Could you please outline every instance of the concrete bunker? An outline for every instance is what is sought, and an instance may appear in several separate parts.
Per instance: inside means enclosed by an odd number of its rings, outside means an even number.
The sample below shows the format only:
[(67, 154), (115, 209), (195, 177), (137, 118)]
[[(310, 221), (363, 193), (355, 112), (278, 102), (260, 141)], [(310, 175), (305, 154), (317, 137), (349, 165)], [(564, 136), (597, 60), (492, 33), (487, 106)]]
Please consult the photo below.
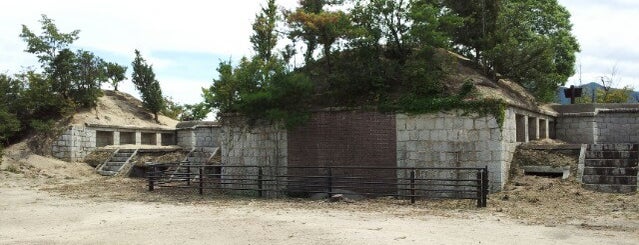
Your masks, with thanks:
[(96, 133), (96, 147), (101, 147), (111, 145), (115, 144), (114, 143), (114, 132), (112, 131), (103, 131), (97, 130)]
[(119, 144), (122, 145), (130, 144), (134, 144), (136, 143), (135, 136), (135, 132), (120, 132), (120, 140)]
[(538, 118), (534, 117), (528, 117), (528, 140), (535, 140), (539, 139), (539, 123)]
[(142, 132), (141, 135), (141, 144), (146, 145), (157, 145), (157, 137), (156, 133), (144, 132)]
[(163, 146), (176, 145), (175, 138), (175, 134), (173, 133), (161, 133), (161, 145)]
[(527, 122), (526, 120), (526, 116), (520, 114), (516, 114), (516, 142), (527, 142), (526, 127)]

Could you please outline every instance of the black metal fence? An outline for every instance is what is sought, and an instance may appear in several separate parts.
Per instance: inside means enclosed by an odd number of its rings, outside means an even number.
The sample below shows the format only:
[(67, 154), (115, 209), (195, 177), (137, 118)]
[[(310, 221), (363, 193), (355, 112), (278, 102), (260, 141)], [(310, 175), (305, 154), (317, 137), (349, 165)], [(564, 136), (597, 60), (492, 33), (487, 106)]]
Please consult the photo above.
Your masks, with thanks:
[(412, 204), (418, 199), (476, 199), (478, 207), (486, 207), (486, 202), (488, 191), (488, 168), (419, 168), (351, 166), (291, 167), (228, 165), (192, 165), (182, 166), (179, 172), (175, 170), (175, 165), (165, 164), (148, 164), (148, 170), (147, 174), (149, 191), (159, 188), (191, 188), (198, 189), (199, 194), (203, 194), (206, 189), (240, 193), (262, 197), (269, 196), (294, 196), (301, 197), (315, 195), (330, 197), (336, 194), (353, 195), (368, 197), (383, 197), (390, 196), (410, 200)]

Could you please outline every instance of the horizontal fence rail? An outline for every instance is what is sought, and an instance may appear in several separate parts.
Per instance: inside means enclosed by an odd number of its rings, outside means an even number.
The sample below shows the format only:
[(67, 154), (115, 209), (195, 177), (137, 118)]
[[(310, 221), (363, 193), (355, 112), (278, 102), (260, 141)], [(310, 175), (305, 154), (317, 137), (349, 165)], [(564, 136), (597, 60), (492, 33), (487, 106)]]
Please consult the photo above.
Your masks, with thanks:
[(147, 163), (148, 170), (147, 174), (149, 191), (159, 188), (195, 188), (201, 195), (207, 189), (264, 197), (271, 196), (309, 197), (310, 196), (331, 197), (336, 194), (341, 194), (345, 196), (372, 197), (394, 197), (408, 199), (413, 203), (418, 199), (468, 199), (477, 200), (477, 207), (486, 207), (488, 190), (488, 168), (419, 168), (397, 167), (341, 166), (301, 167), (289, 166), (285, 167), (269, 166), (223, 165), (187, 165)]

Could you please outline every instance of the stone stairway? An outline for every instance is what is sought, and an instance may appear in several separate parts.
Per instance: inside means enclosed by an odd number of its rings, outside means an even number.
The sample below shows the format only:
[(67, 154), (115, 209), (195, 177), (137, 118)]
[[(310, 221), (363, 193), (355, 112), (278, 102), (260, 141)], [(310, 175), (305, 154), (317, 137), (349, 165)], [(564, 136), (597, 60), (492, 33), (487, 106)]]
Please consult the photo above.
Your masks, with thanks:
[(109, 159), (104, 163), (97, 167), (97, 172), (102, 175), (109, 176), (113, 176), (119, 174), (123, 172), (127, 172), (131, 167), (130, 163), (132, 158), (137, 154), (138, 150), (136, 149), (117, 149)]
[(637, 179), (639, 156), (639, 145), (635, 144), (595, 144), (588, 145), (586, 155), (582, 180), (584, 188), (597, 191), (606, 192), (628, 193), (637, 191)]
[[(166, 171), (171, 174), (169, 178), (169, 182), (171, 181), (186, 180), (184, 174), (188, 173), (189, 170), (188, 165), (201, 165), (208, 164), (211, 160), (212, 157), (219, 153), (219, 148), (215, 148), (213, 153), (206, 152), (193, 149), (188, 153), (183, 161), (177, 165), (171, 167)], [(197, 171), (197, 169), (191, 169), (191, 172)]]

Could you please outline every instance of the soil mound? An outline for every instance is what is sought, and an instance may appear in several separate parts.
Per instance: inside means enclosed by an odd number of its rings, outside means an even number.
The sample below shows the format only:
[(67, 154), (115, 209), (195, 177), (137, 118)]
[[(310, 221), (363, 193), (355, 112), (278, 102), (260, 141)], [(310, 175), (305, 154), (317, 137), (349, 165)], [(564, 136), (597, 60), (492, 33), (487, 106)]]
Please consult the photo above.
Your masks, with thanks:
[(124, 126), (128, 125), (140, 127), (158, 127), (175, 128), (179, 121), (160, 115), (158, 119), (159, 123), (153, 119), (153, 114), (144, 109), (142, 102), (136, 98), (126, 93), (115, 91), (105, 90), (104, 95), (98, 99), (97, 106), (93, 109), (89, 109), (81, 111), (75, 114), (71, 120), (71, 124), (86, 124), (115, 125)]

